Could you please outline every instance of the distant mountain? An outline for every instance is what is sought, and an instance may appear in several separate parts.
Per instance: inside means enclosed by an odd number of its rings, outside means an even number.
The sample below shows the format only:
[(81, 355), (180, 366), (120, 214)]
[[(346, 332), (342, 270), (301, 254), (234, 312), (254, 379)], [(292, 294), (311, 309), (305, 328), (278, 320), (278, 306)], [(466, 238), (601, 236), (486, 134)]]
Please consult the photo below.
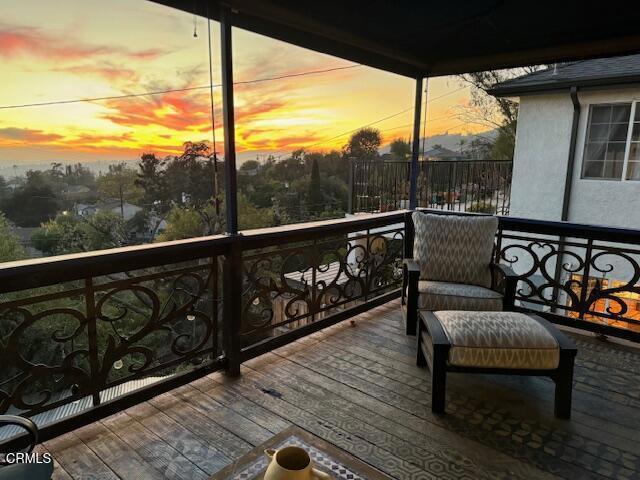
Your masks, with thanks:
[[(80, 163), (95, 174), (104, 173), (108, 171), (108, 165), (113, 164), (122, 163), (124, 160), (119, 160), (107, 161), (103, 160), (95, 161), (83, 161), (79, 162), (76, 160), (71, 161), (56, 159), (47, 162), (34, 163), (6, 162), (7, 161), (0, 162), (0, 175), (7, 179), (19, 176), (24, 176), (28, 170), (49, 170), (54, 162), (62, 163), (64, 165)], [(124, 161), (136, 169), (138, 160)]]
[[(462, 134), (441, 134), (426, 137), (425, 146), (425, 150), (431, 150), (435, 145), (439, 145), (445, 148), (456, 152), (460, 152), (460, 142), (463, 141), (465, 145), (469, 145), (474, 140), (478, 138), (483, 138), (493, 140), (497, 137), (498, 132), (495, 129), (477, 134), (472, 134), (468, 135)], [(385, 145), (380, 150), (381, 153), (389, 153), (389, 145)], [(420, 143), (420, 147), (422, 150), (423, 139), (421, 136)], [(394, 139), (387, 139), (391, 141)]]

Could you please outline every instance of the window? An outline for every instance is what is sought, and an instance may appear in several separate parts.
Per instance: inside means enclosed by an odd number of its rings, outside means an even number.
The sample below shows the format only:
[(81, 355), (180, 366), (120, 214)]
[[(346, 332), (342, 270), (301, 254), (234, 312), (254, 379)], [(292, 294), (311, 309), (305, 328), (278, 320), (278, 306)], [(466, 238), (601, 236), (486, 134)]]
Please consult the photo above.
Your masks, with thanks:
[(592, 105), (590, 109), (583, 161), (582, 178), (589, 178), (619, 180), (640, 180), (640, 107), (636, 107), (638, 102), (606, 105)]

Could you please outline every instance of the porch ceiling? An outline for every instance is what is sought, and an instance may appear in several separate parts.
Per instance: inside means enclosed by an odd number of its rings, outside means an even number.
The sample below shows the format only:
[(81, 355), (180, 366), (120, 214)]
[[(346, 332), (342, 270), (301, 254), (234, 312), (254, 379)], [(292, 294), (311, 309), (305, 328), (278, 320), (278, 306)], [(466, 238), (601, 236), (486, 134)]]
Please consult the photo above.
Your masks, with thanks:
[[(431, 76), (634, 53), (640, 52), (640, 36), (630, 2), (615, 0), (607, 3), (570, 1), (511, 2), (502, 0), (446, 1), (335, 0), (210, 0), (210, 17), (217, 19), (220, 4), (229, 4), (234, 11), (236, 26), (307, 48), (407, 76)], [(196, 0), (152, 0), (197, 15), (206, 15), (206, 3)]]

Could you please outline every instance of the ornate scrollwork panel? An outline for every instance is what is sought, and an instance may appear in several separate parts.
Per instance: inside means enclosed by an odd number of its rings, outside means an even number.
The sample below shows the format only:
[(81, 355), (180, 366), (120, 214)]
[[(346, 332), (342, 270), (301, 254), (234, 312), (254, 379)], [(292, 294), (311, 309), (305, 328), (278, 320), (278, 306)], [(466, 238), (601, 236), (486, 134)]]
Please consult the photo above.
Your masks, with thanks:
[(201, 259), (179, 264), (166, 265), (129, 272), (122, 272), (54, 286), (2, 295), (0, 303), (0, 413), (18, 413), (32, 415), (87, 397), (95, 402), (103, 391), (124, 382), (150, 376), (162, 377), (213, 359), (218, 355), (218, 259)]
[(563, 239), (546, 235), (520, 234), (513, 232), (501, 232), (500, 250), (496, 253), (498, 260), (512, 266), (518, 275), (519, 280), (516, 296), (521, 305), (537, 309), (544, 309), (578, 319), (611, 325), (616, 327), (640, 330), (640, 251), (632, 245), (607, 243), (578, 238)]
[(398, 287), (402, 276), (402, 262), (403, 228), (387, 228), (371, 232), (365, 231), (330, 237), (320, 236), (316, 239), (301, 243), (246, 252), (243, 257), (244, 269), (244, 284), (241, 334), (246, 345), (276, 334), (280, 328), (292, 329), (325, 317), (341, 309)]

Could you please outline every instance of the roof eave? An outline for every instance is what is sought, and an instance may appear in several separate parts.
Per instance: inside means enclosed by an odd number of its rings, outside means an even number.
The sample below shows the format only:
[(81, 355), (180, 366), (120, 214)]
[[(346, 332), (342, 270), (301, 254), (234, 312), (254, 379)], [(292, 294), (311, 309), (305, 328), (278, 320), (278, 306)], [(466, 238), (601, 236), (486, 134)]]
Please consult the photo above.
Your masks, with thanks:
[(636, 75), (627, 75), (618, 77), (596, 78), (573, 80), (568, 80), (530, 85), (497, 87), (492, 89), (487, 90), (487, 93), (496, 97), (514, 97), (546, 93), (562, 92), (567, 91), (572, 87), (577, 87), (583, 90), (633, 87), (640, 85), (640, 73)]

